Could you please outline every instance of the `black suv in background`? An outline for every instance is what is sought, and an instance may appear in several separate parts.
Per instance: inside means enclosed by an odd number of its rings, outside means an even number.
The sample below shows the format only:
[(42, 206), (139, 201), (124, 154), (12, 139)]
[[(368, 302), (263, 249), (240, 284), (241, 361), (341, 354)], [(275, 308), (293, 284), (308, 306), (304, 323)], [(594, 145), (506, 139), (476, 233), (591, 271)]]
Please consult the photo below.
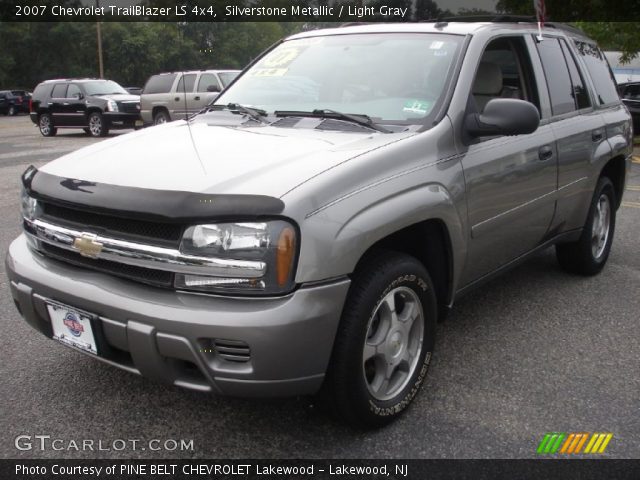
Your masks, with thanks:
[(115, 81), (100, 79), (60, 79), (42, 82), (36, 88), (33, 95), (30, 113), (31, 120), (38, 125), (42, 136), (52, 136), (56, 134), (58, 128), (81, 128), (87, 133), (96, 137), (105, 136), (110, 129), (123, 129), (141, 127), (140, 112), (140, 97), (129, 93)]
[(637, 135), (640, 130), (640, 82), (632, 82), (619, 85), (618, 89), (622, 100), (629, 110), (632, 116), (633, 120), (634, 131)]
[(0, 93), (0, 113), (13, 116), (21, 112), (28, 113), (29, 111), (29, 101), (31, 98), (31, 94), (24, 90), (2, 90)]

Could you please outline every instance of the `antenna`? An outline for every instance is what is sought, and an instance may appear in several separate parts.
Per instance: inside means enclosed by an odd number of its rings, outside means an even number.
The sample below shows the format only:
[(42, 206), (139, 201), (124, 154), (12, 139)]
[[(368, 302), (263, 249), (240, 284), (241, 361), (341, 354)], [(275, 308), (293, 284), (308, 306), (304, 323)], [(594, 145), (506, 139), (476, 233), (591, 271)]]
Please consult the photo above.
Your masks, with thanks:
[[(204, 174), (206, 175), (207, 173), (206, 169), (202, 161), (191, 130), (190, 118), (188, 111), (188, 107), (186, 86), (185, 71), (181, 71), (181, 79), (183, 90), (184, 99), (185, 117), (189, 133), (192, 143), (195, 152)], [(194, 88), (196, 85), (194, 81)]]

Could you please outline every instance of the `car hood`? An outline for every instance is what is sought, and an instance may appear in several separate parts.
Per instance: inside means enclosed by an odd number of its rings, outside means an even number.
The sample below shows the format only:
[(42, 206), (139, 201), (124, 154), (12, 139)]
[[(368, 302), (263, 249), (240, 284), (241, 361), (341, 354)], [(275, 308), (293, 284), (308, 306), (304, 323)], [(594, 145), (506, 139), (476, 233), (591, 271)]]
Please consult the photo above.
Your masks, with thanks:
[(287, 128), (268, 126), (226, 126), (197, 122), (188, 125), (186, 121), (179, 121), (127, 134), (83, 148), (47, 164), (41, 170), (57, 176), (107, 184), (161, 190), (167, 190), (217, 194), (249, 194), (279, 197), (320, 173), (367, 152), (412, 135), (411, 132), (396, 133), (325, 131), (303, 128)]

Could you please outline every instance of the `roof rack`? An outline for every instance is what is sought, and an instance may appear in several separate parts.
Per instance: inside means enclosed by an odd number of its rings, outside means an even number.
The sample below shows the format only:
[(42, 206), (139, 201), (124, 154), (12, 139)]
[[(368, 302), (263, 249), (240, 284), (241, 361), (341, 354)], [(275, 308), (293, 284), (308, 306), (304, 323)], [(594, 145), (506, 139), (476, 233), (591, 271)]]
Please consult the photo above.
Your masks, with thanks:
[[(442, 17), (435, 19), (426, 20), (426, 22), (435, 22), (441, 24), (451, 22), (480, 22), (503, 23), (537, 23), (537, 18), (534, 16), (519, 15), (499, 14), (494, 15), (469, 15)], [(565, 31), (586, 37), (586, 34), (580, 29), (564, 23), (544, 21), (544, 27), (552, 28)]]
[(445, 22), (490, 22), (513, 23), (526, 22), (524, 23), (537, 22), (536, 16), (500, 14), (490, 15), (467, 15), (443, 17), (432, 21)]

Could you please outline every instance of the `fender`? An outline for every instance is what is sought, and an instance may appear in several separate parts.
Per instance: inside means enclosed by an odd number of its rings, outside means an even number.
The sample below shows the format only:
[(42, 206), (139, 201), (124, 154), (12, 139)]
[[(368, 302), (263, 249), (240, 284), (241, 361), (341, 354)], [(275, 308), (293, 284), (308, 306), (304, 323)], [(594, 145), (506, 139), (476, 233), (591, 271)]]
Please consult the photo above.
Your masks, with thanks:
[[(444, 223), (450, 239), (453, 292), (456, 287), (466, 256), (465, 224), (466, 210), (462, 194), (455, 198), (441, 183), (433, 182), (425, 183), (406, 188), (406, 179), (401, 180), (396, 178), (344, 198), (308, 217), (303, 227), (301, 251), (297, 282), (314, 281), (343, 276), (352, 273), (356, 265), (367, 250), (380, 240), (407, 227), (427, 220), (436, 219)], [(447, 160), (452, 170), (461, 172), (457, 157)], [(405, 185), (405, 190), (399, 190), (401, 182)]]

